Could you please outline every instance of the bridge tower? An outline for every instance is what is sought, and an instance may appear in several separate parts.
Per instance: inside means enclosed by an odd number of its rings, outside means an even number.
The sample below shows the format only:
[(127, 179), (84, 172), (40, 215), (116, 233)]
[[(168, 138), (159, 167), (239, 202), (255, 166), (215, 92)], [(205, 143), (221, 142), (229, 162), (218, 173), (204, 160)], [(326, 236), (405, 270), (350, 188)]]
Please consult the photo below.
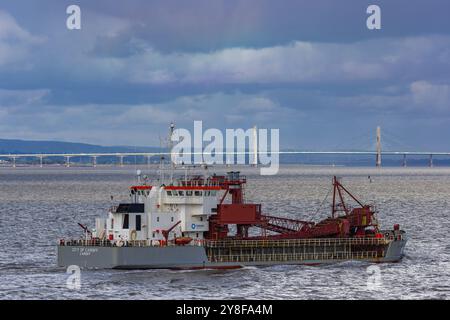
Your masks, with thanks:
[(255, 125), (252, 130), (253, 138), (253, 155), (252, 166), (257, 167), (258, 165), (258, 141), (257, 126)]
[(72, 157), (68, 156), (65, 156), (66, 161), (65, 164), (66, 167), (70, 167), (70, 158)]
[(376, 153), (377, 151), (376, 158), (376, 167), (381, 167), (381, 130), (380, 126), (377, 126), (376, 135)]

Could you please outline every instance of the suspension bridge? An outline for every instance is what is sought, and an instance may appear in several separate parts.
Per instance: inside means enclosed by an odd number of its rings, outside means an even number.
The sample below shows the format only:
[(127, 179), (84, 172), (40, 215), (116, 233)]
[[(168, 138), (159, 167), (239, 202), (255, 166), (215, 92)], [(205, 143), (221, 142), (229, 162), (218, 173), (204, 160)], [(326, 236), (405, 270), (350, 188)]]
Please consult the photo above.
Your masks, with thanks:
[[(124, 159), (127, 157), (143, 157), (147, 159), (147, 163), (150, 164), (153, 157), (160, 157), (170, 156), (171, 152), (121, 152), (117, 153), (27, 153), (5, 154), (0, 154), (0, 163), (14, 168), (17, 167), (18, 160), (23, 159), (28, 159), (32, 158), (37, 159), (40, 167), (44, 167), (45, 163), (44, 159), (55, 158), (64, 159), (64, 166), (69, 167), (73, 164), (70, 159), (77, 158), (91, 158), (90, 162), (93, 167), (97, 167), (97, 159), (101, 157), (111, 157), (119, 159), (115, 163), (119, 166), (124, 166)], [(382, 149), (381, 138), (381, 128), (377, 126), (376, 135), (376, 142), (374, 150), (362, 151), (343, 150), (335, 151), (315, 151), (293, 150), (278, 151), (278, 155), (334, 155), (365, 156), (374, 156), (375, 160), (375, 166), (382, 167), (382, 158), (385, 156), (398, 156), (402, 157), (402, 166), (407, 166), (407, 156), (415, 156), (428, 157), (428, 166), (433, 167), (433, 156), (450, 156), (450, 152), (414, 151), (404, 151), (400, 150), (392, 151), (387, 151)], [(254, 165), (258, 165), (258, 156), (262, 153), (258, 151), (256, 143), (253, 147), (253, 151), (243, 152), (235, 152), (232, 154), (249, 154), (251, 157), (250, 164)], [(192, 153), (185, 153), (192, 155), (201, 153), (190, 152)], [(225, 151), (217, 154), (227, 154)]]

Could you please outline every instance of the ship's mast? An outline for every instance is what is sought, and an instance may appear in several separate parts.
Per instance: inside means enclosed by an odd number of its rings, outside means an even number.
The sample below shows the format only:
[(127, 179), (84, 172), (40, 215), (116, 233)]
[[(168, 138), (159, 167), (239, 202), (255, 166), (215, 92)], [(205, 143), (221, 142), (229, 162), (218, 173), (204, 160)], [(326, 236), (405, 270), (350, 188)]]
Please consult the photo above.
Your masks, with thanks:
[[(164, 184), (164, 156), (162, 153), (160, 156), (159, 171), (160, 179), (159, 177), (160, 183), (160, 184)], [(159, 149), (161, 153), (162, 151), (162, 141), (161, 136), (159, 136), (160, 143), (160, 147)]]
[(171, 184), (173, 181), (173, 176), (175, 168), (175, 164), (172, 160), (171, 154), (173, 147), (173, 143), (172, 138), (175, 128), (175, 124), (172, 122), (171, 122), (169, 130), (168, 140), (167, 147), (168, 145), (169, 161), (171, 162), (170, 179)]
[[(168, 158), (171, 163), (169, 171), (170, 171), (169, 176), (170, 182), (173, 182), (173, 176), (175, 168), (175, 164), (172, 160), (171, 158), (171, 154), (173, 147), (172, 136), (174, 132), (175, 128), (175, 125), (172, 121), (169, 128), (169, 132), (165, 142), (166, 147), (168, 156)], [(165, 156), (161, 153), (160, 160), (160, 180), (161, 184), (165, 184), (165, 177), (164, 172), (166, 168), (165, 167)], [(160, 149), (162, 152), (162, 140), (160, 137)]]

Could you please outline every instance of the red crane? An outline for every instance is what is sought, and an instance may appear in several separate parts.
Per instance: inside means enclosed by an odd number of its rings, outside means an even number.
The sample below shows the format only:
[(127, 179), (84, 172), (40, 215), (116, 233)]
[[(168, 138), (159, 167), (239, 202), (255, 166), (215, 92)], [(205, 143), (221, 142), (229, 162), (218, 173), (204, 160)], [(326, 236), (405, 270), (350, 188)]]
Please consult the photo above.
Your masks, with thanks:
[[(226, 176), (212, 176), (218, 184), (225, 191), (217, 208), (217, 213), (209, 219), (210, 227), (206, 237), (210, 239), (221, 239), (228, 238), (229, 225), (236, 225), (236, 234), (233, 238), (257, 239), (290, 238), (294, 239), (303, 238), (335, 237), (352, 236), (361, 236), (377, 232), (378, 228), (373, 218), (374, 212), (371, 206), (363, 204), (342, 185), (337, 177), (333, 177), (333, 195), (332, 216), (317, 223), (294, 219), (270, 216), (261, 214), (261, 204), (244, 203), (243, 187), (246, 182), (245, 177), (241, 177), (238, 172), (231, 172)], [(251, 226), (276, 233), (269, 235), (249, 237), (248, 230)], [(350, 210), (344, 199), (344, 195), (347, 195), (360, 206)], [(227, 194), (231, 194), (231, 204), (223, 204)], [(337, 216), (338, 211), (343, 211), (345, 215)]]

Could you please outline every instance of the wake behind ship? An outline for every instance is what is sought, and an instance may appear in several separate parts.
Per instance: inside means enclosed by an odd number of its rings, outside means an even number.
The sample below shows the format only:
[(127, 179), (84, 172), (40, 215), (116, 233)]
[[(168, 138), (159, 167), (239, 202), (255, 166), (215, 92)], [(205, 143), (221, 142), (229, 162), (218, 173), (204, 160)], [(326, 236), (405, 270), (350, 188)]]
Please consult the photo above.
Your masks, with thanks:
[[(331, 216), (317, 223), (263, 214), (261, 204), (247, 203), (244, 199), (244, 187), (247, 178), (238, 172), (230, 172), (226, 175), (188, 176), (173, 179), (166, 185), (150, 185), (146, 180), (130, 187), (130, 201), (111, 208), (106, 218), (96, 218), (94, 230), (80, 224), (83, 229), (83, 234), (80, 239), (71, 240), (61, 239), (57, 247), (58, 266), (76, 265), (87, 268), (143, 269), (150, 268), (194, 269), (199, 268), (237, 268), (250, 265), (302, 264), (321, 264), (355, 260), (373, 262), (396, 262), (402, 258), (407, 239), (405, 233), (397, 224), (390, 230), (381, 230), (376, 219), (375, 211), (372, 206), (363, 204), (350, 193), (337, 178), (333, 177), (333, 199)], [(356, 205), (352, 209), (345, 199), (350, 198)]]

